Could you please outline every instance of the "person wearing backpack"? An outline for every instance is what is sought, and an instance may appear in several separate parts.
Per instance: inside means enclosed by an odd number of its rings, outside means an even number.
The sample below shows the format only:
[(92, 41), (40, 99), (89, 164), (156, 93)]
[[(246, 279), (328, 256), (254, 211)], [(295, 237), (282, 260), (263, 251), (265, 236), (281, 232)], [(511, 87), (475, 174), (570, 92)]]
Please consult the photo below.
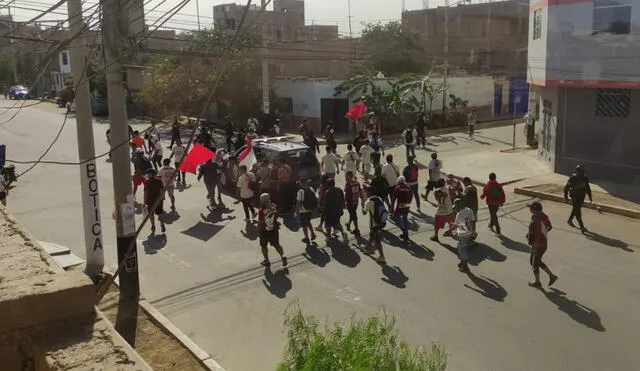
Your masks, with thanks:
[(501, 235), (501, 229), (498, 218), (497, 212), (501, 205), (504, 204), (506, 197), (502, 185), (496, 180), (497, 178), (495, 173), (489, 173), (489, 181), (485, 184), (481, 198), (485, 200), (489, 209), (490, 217), (489, 229), (493, 231), (495, 230), (496, 235)]
[(407, 184), (411, 187), (413, 194), (417, 207), (417, 210), (420, 214), (421, 210), (420, 206), (419, 187), (419, 167), (414, 163), (415, 156), (409, 156), (407, 160), (408, 160), (408, 164), (403, 170), (403, 176), (405, 177)]
[(145, 153), (143, 148), (139, 147), (134, 150), (134, 155), (131, 161), (134, 165), (133, 184), (134, 185), (133, 190), (134, 197), (136, 196), (137, 190), (139, 186), (144, 184), (144, 174), (150, 169), (154, 168), (152, 163), (149, 157)]
[(325, 197), (325, 227), (327, 236), (330, 236), (334, 233), (340, 232), (342, 234), (345, 245), (348, 243), (348, 236), (342, 227), (340, 220), (344, 212), (345, 198), (343, 190), (335, 186), (335, 179), (332, 178), (328, 180), (328, 188)]
[(402, 135), (404, 139), (404, 143), (406, 148), (406, 154), (407, 160), (411, 156), (415, 157), (415, 152), (416, 142), (418, 135), (417, 131), (413, 127), (413, 125), (409, 125), (406, 130), (403, 131)]
[[(304, 235), (304, 239), (301, 241), (308, 245), (309, 245), (311, 241), (315, 240), (316, 236), (311, 223), (311, 216), (313, 211), (317, 209), (318, 205), (318, 201), (316, 197), (315, 192), (309, 184), (308, 179), (302, 178), (300, 181), (300, 188), (297, 192), (296, 199), (296, 212), (301, 229), (302, 228)], [(311, 239), (308, 239), (310, 235)]]
[(370, 229), (369, 238), (364, 251), (365, 254), (372, 254), (376, 248), (378, 251), (379, 255), (376, 259), (377, 263), (384, 265), (386, 262), (382, 246), (382, 240), (381, 233), (385, 226), (388, 218), (388, 212), (386, 208), (383, 199), (373, 194), (373, 189), (370, 187), (365, 190), (370, 195), (363, 205), (363, 214), (365, 215), (369, 214), (369, 223)]
[(409, 238), (408, 229), (409, 225), (408, 220), (408, 216), (413, 196), (413, 192), (410, 186), (408, 186), (404, 176), (399, 176), (397, 183), (398, 183), (393, 192), (392, 205), (395, 215), (400, 217), (400, 226), (402, 233), (400, 236), (404, 242), (408, 242)]
[(278, 215), (277, 206), (271, 202), (271, 196), (267, 193), (260, 194), (260, 207), (258, 213), (258, 219), (259, 241), (264, 260), (260, 264), (268, 268), (271, 265), (268, 254), (268, 245), (271, 244), (281, 257), (283, 268), (289, 264), (280, 243), (279, 238), (279, 230), (280, 224), (277, 219)]
[(346, 180), (344, 192), (345, 194), (346, 205), (349, 215), (349, 219), (346, 225), (347, 231), (351, 231), (351, 224), (354, 224), (353, 234), (356, 236), (360, 236), (359, 225), (358, 227), (357, 209), (362, 200), (362, 192), (360, 184), (355, 177), (355, 172), (351, 171), (347, 171), (345, 176)]
[(572, 206), (572, 210), (569, 218), (567, 222), (570, 226), (575, 227), (573, 221), (574, 217), (576, 218), (583, 234), (587, 230), (583, 223), (581, 210), (587, 195), (589, 199), (592, 203), (592, 195), (588, 177), (586, 176), (582, 167), (578, 164), (575, 171), (568, 180), (564, 189), (564, 198), (568, 203), (570, 195)]
[(371, 160), (374, 167), (381, 166), (381, 156), (384, 155), (384, 149), (382, 141), (377, 132), (372, 133), (372, 138), (369, 144), (373, 151), (371, 155)]

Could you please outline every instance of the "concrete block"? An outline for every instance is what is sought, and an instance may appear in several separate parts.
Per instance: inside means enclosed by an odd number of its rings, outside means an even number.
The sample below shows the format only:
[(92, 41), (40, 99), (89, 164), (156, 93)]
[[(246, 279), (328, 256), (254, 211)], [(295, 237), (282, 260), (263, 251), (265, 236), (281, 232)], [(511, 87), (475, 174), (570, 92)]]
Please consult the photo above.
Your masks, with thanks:
[(79, 272), (70, 272), (54, 275), (42, 275), (30, 278), (0, 283), (0, 314), (0, 333), (16, 329), (35, 326), (78, 316), (84, 316), (94, 313), (95, 297), (95, 289), (93, 284), (87, 276)]
[(67, 247), (59, 245), (54, 243), (39, 241), (39, 242), (45, 251), (51, 256), (63, 255), (72, 253), (71, 252), (71, 250)]
[(65, 270), (71, 267), (76, 266), (83, 264), (85, 260), (73, 254), (66, 254), (64, 255), (59, 255), (53, 256), (54, 261), (61, 266)]

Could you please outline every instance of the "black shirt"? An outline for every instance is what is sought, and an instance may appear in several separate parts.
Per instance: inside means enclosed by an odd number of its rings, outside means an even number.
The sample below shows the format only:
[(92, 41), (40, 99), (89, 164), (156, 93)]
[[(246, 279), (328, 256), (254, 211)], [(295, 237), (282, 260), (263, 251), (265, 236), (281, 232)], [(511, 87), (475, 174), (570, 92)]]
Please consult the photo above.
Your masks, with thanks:
[(324, 212), (326, 217), (332, 218), (336, 218), (342, 215), (345, 203), (345, 196), (343, 190), (337, 187), (333, 187), (328, 189), (325, 195), (325, 207)]
[(220, 167), (217, 162), (208, 162), (200, 166), (199, 170), (199, 174), (197, 179), (200, 180), (203, 176), (205, 183), (217, 182), (219, 176), (219, 171)]
[(158, 176), (146, 181), (144, 188), (145, 196), (145, 204), (149, 206), (156, 202), (157, 199), (163, 196), (162, 192), (163, 184), (162, 180)]
[(387, 190), (389, 186), (388, 182), (384, 176), (380, 175), (380, 176), (375, 177), (371, 182), (372, 191), (373, 195), (380, 197), (384, 199), (387, 195), (388, 191)]

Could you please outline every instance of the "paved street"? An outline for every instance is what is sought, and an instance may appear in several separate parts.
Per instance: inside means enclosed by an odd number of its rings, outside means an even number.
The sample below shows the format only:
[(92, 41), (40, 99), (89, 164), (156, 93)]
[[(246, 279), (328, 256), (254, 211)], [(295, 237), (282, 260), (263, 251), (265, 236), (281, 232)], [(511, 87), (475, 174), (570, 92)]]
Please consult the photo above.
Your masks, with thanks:
[[(403, 339), (416, 343), (442, 342), (447, 348), (450, 370), (637, 370), (635, 351), (640, 325), (640, 316), (634, 314), (640, 306), (640, 259), (636, 220), (584, 210), (584, 219), (594, 233), (586, 237), (565, 224), (569, 206), (544, 202), (544, 206), (555, 227), (551, 234), (551, 247), (544, 260), (561, 277), (551, 290), (539, 291), (526, 286), (532, 276), (524, 237), (528, 220), (527, 199), (511, 194), (502, 212), (504, 239), (495, 238), (484, 226), (488, 213), (481, 209), (480, 246), (472, 253), (471, 277), (457, 272), (453, 241), (443, 238), (444, 246), (430, 241), (433, 206), (422, 207), (426, 215), (411, 215), (414, 226), (410, 248), (400, 248), (396, 227), (388, 228), (386, 253), (389, 266), (382, 268), (365, 255), (332, 242), (325, 250), (325, 239), (319, 235), (318, 247), (305, 252), (300, 234), (283, 227), (281, 239), (290, 260), (289, 275), (282, 274), (279, 263), (272, 267), (274, 273), (267, 275), (259, 265), (261, 259), (255, 227), (244, 223), (241, 207), (228, 197), (224, 202), (236, 212), (211, 216), (204, 207), (205, 188), (192, 177), (187, 179), (191, 187), (177, 194), (178, 213), (168, 227), (168, 243), (164, 247), (155, 239), (140, 235), (139, 258), (143, 295), (228, 370), (273, 370), (284, 348), (283, 311), (297, 299), (305, 312), (332, 321), (347, 319), (354, 312), (363, 317), (384, 310), (397, 316)], [(76, 166), (39, 165), (17, 183), (8, 200), (8, 208), (38, 240), (69, 246), (77, 255), (84, 256), (79, 176)], [(493, 170), (502, 181), (542, 175), (549, 171), (530, 152), (498, 153), (511, 145), (512, 127), (505, 127), (478, 131), (477, 141), (471, 142), (461, 133), (432, 138), (446, 171), (482, 180)], [(52, 141), (64, 120), (63, 112), (50, 103), (22, 109), (13, 121), (0, 126), (0, 143), (7, 144), (7, 159), (35, 161)], [(116, 265), (111, 164), (98, 160), (105, 250), (109, 266)], [(77, 161), (75, 119), (69, 118), (59, 140), (45, 159), (57, 161)], [(96, 122), (94, 126), (97, 153), (108, 150), (103, 136), (108, 124)], [(404, 167), (404, 147), (390, 151)], [(15, 111), (0, 110), (0, 123), (8, 119)], [(426, 165), (428, 152), (419, 150), (419, 161)], [(517, 127), (518, 145), (522, 144), (522, 129)], [(14, 103), (0, 100), (0, 107), (10, 107)], [(17, 165), (19, 174), (27, 165)]]

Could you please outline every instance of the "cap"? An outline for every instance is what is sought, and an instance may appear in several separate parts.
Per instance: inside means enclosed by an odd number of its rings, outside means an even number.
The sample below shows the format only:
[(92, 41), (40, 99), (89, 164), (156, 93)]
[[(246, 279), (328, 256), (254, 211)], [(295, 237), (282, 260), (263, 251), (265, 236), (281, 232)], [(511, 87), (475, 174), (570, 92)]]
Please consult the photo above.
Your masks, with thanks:
[(456, 205), (463, 203), (463, 199), (458, 197), (453, 200), (453, 204)]
[(406, 183), (406, 178), (404, 176), (400, 176), (398, 179), (398, 183), (402, 183), (402, 184)]
[(260, 202), (264, 204), (272, 202), (271, 201), (271, 199), (269, 193), (262, 193), (260, 196)]
[(535, 201), (527, 205), (531, 210), (536, 211), (542, 211), (543, 208), (542, 207), (541, 203), (537, 201)]

